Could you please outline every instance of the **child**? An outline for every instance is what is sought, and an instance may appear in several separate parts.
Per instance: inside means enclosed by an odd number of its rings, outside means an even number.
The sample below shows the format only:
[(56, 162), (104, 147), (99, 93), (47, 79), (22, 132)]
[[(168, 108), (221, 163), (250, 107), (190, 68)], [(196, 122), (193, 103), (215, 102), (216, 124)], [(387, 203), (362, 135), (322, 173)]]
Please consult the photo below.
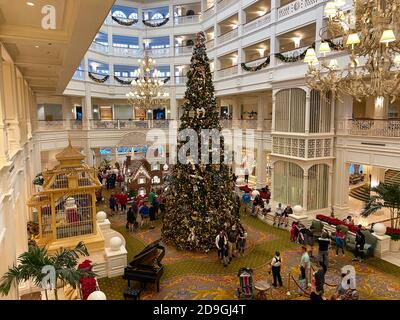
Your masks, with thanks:
[(290, 240), (294, 242), (297, 242), (298, 237), (299, 233), (299, 230), (298, 223), (294, 221), (293, 220), (290, 232)]
[(341, 229), (337, 229), (335, 236), (336, 248), (336, 255), (337, 257), (339, 253), (339, 249), (341, 249), (343, 256), (345, 256), (344, 247), (344, 234), (339, 230)]

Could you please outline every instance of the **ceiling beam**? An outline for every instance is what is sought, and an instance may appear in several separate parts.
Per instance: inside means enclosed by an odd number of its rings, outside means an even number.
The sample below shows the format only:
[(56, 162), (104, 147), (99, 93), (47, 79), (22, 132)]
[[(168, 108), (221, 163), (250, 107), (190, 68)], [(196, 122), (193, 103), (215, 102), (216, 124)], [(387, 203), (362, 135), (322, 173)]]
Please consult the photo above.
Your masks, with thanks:
[(4, 43), (8, 40), (13, 40), (14, 43), (16, 39), (17, 40), (22, 40), (50, 42), (56, 44), (68, 44), (69, 40), (69, 35), (65, 31), (57, 30), (45, 30), (41, 28), (35, 28), (22, 26), (6, 25), (0, 25), (0, 37)]

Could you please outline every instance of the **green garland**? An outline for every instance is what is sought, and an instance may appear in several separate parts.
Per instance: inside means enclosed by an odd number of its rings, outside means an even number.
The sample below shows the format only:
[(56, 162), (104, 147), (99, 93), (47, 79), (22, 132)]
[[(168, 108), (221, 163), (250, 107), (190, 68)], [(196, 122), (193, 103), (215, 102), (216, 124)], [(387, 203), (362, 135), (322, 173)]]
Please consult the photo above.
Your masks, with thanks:
[(131, 84), (133, 80), (124, 80), (120, 78), (119, 77), (114, 75), (114, 79), (118, 82), (123, 85), (129, 85)]
[(268, 56), (266, 60), (260, 64), (256, 66), (250, 67), (245, 64), (247, 63), (241, 63), (241, 66), (244, 71), (253, 72), (255, 72), (267, 67), (270, 63), (270, 57)]
[(112, 20), (116, 22), (121, 25), (126, 26), (131, 26), (137, 23), (138, 23), (139, 20), (137, 19), (123, 19), (126, 20), (131, 20), (129, 21), (124, 21), (118, 18), (119, 17), (112, 16)]
[(93, 72), (88, 72), (89, 77), (94, 81), (97, 83), (104, 83), (109, 79), (109, 75), (106, 75), (102, 78), (97, 78), (91, 73)]
[(163, 21), (155, 23), (151, 23), (146, 20), (142, 20), (143, 24), (149, 27), (160, 27), (166, 24), (167, 22), (168, 24), (169, 19), (168, 17), (163, 20)]
[[(303, 60), (306, 54), (307, 50), (311, 48), (315, 49), (316, 42), (315, 44), (315, 41), (312, 45), (307, 48), (301, 53), (297, 55), (289, 56), (287, 57), (280, 53), (276, 53), (274, 56), (278, 59), (284, 62), (288, 63), (292, 62), (296, 62), (300, 60)], [(332, 41), (333, 40), (326, 39), (325, 40), (321, 40), (321, 42), (327, 42), (332, 50), (337, 51), (343, 50), (344, 48), (343, 44), (337, 44)]]

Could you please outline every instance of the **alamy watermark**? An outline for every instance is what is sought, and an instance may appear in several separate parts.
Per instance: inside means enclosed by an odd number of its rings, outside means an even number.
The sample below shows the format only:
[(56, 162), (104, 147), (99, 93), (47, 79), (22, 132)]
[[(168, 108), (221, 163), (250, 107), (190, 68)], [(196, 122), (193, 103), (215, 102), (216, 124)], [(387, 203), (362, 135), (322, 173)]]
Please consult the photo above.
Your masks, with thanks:
[(46, 5), (42, 7), (41, 12), (44, 15), (42, 19), (41, 24), (42, 28), (46, 30), (55, 30), (56, 28), (56, 8), (52, 5)]
[(56, 272), (54, 267), (50, 265), (47, 265), (42, 268), (41, 273), (45, 275), (44, 276), (41, 281), (41, 287), (44, 289), (48, 290), (52, 290), (56, 288)]

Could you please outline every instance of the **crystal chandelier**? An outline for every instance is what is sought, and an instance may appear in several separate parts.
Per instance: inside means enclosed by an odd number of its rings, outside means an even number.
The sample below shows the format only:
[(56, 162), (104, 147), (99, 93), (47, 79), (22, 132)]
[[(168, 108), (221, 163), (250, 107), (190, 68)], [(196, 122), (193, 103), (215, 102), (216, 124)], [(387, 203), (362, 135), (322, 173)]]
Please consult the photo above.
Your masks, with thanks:
[(138, 60), (140, 66), (137, 72), (137, 78), (131, 81), (131, 91), (126, 95), (130, 103), (134, 108), (147, 110), (168, 104), (169, 98), (169, 94), (164, 89), (165, 82), (158, 78), (158, 71), (155, 67), (155, 60), (148, 56), (145, 50), (144, 58)]
[[(322, 57), (321, 64), (314, 49), (310, 48), (307, 52), (304, 60), (309, 66), (306, 76), (306, 82), (311, 88), (322, 91), (328, 91), (341, 94), (349, 94), (359, 101), (368, 97), (373, 97), (376, 104), (383, 105), (385, 100), (393, 101), (400, 96), (400, 41), (398, 41), (400, 33), (400, 0), (354, 0), (354, 6), (350, 12), (346, 12), (343, 8), (345, 0), (336, 0), (326, 3), (325, 13), (328, 18), (326, 27), (321, 29), (321, 33), (326, 35), (327, 40), (322, 40), (318, 52)], [(340, 69), (336, 59), (328, 59), (326, 55), (331, 51), (329, 44), (336, 39), (343, 39), (344, 49), (348, 52), (349, 60), (346, 68)]]

